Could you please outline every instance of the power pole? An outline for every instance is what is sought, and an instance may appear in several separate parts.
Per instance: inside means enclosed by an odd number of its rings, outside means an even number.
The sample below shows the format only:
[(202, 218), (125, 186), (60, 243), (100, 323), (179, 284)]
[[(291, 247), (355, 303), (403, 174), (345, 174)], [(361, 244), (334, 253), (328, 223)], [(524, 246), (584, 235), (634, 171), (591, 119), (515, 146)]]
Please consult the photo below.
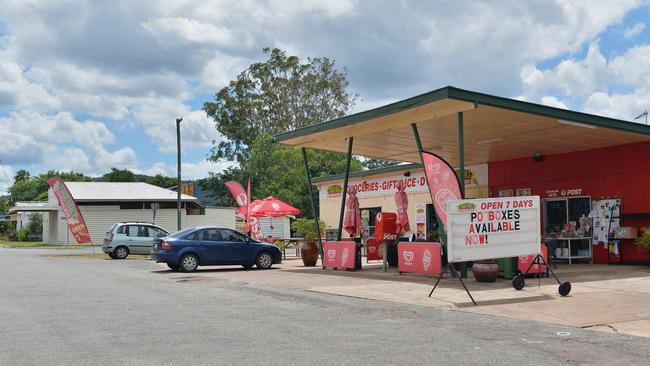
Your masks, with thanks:
[(181, 117), (176, 119), (177, 148), (177, 230), (181, 231), (181, 151), (180, 128), (180, 124), (183, 119)]

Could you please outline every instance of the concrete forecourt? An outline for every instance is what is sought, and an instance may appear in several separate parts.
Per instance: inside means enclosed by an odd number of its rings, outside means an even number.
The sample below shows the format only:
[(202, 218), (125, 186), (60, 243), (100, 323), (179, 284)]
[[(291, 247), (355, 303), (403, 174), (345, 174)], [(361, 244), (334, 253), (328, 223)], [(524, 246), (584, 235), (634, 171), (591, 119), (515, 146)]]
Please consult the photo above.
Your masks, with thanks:
[[(411, 282), (379, 281), (372, 278), (344, 278), (356, 274), (303, 268), (290, 258), (277, 269), (265, 271), (246, 271), (236, 267), (211, 268), (189, 275), (169, 271), (154, 263), (143, 260), (112, 261), (60, 255), (62, 251), (0, 248), (0, 313), (2, 317), (0, 365), (76, 365), (269, 364), (438, 364), (444, 363), (518, 365), (523, 363), (552, 365), (573, 364), (642, 365), (650, 358), (650, 339), (516, 319), (457, 311), (465, 306), (440, 306), (440, 299), (428, 299), (439, 307), (415, 305), (396, 301), (365, 300), (369, 291)], [(428, 288), (429, 279), (425, 278), (418, 283), (417, 291)], [(355, 296), (352, 289), (365, 287), (366, 295)], [(350, 291), (346, 297), (325, 293), (328, 287), (331, 293)], [(535, 302), (522, 302), (518, 306), (534, 308)], [(344, 291), (340, 285), (347, 282), (352, 286)], [(486, 293), (476, 291), (477, 297), (485, 299)], [(556, 301), (559, 310), (562, 301)]]

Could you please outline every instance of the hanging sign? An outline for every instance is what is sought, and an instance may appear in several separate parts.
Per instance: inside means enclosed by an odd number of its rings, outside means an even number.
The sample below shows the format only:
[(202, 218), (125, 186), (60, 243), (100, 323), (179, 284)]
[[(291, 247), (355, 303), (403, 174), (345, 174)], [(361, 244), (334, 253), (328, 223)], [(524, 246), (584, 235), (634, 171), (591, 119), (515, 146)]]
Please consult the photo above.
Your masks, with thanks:
[(463, 198), (460, 190), (460, 184), (453, 168), (443, 159), (437, 155), (429, 152), (423, 152), (422, 157), (432, 199), (437, 214), (445, 229), (447, 226), (447, 202), (451, 200), (458, 200)]
[(414, 273), (439, 274), (441, 270), (441, 255), (440, 244), (431, 242), (420, 242), (414, 243), (402, 242), (398, 244), (398, 269), (400, 273), (405, 272)]
[(77, 243), (91, 243), (91, 238), (87, 227), (80, 211), (64, 182), (60, 177), (53, 177), (48, 179), (48, 184), (52, 189), (63, 211), (68, 224), (68, 227), (74, 238)]
[(526, 197), (510, 197), (483, 199), (451, 200), (446, 203), (449, 214), (448, 229), (448, 262), (459, 262), (520, 256), (538, 254), (540, 250), (540, 201), (539, 196), (530, 196)]
[(333, 242), (323, 242), (323, 256), (322, 260), (324, 268), (355, 268), (355, 256), (356, 244), (352, 241), (335, 241)]

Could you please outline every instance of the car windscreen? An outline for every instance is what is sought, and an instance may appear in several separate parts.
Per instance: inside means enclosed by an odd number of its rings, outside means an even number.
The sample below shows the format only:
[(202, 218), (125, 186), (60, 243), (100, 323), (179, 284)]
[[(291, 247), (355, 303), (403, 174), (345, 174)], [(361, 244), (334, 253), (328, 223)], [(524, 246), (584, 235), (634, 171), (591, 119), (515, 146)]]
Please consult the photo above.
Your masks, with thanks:
[(187, 228), (183, 229), (174, 233), (175, 234), (170, 235), (170, 237), (174, 238), (178, 238), (182, 237), (187, 234), (195, 230), (195, 228)]

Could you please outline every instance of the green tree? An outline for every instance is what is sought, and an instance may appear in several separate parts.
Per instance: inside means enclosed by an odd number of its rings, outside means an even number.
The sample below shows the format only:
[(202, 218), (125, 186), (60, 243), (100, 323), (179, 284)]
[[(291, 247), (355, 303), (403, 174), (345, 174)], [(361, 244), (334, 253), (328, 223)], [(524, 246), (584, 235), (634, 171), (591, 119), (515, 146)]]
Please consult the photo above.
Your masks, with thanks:
[[(297, 56), (289, 56), (282, 50), (264, 48), (263, 53), (269, 57), (266, 61), (252, 64), (225, 87), (216, 93), (214, 101), (204, 103), (204, 109), (208, 116), (214, 119), (217, 130), (226, 138), (212, 147), (210, 159), (216, 161), (223, 159), (235, 161), (239, 164), (200, 182), (201, 187), (208, 192), (221, 205), (234, 205), (233, 201), (224, 183), (229, 180), (235, 180), (245, 186), (250, 177), (253, 200), (272, 195), (297, 207), (306, 215), (311, 216), (311, 209), (305, 179), (305, 174), (300, 150), (272, 143), (272, 135), (345, 116), (359, 97), (349, 91), (346, 70), (337, 70), (334, 62), (326, 58), (307, 58), (304, 63)], [(345, 171), (345, 154), (309, 150), (308, 155), (310, 162), (310, 172), (313, 177), (336, 174)], [(351, 167), (352, 171), (362, 169), (361, 161), (354, 158)]]
[(162, 174), (158, 174), (152, 178), (146, 179), (146, 183), (147, 183), (158, 186), (164, 188), (169, 188), (177, 185), (177, 180), (178, 179), (164, 176)]
[[(273, 143), (270, 135), (262, 135), (251, 145), (250, 158), (238, 167), (230, 168), (221, 173), (212, 174), (210, 178), (200, 181), (201, 187), (217, 200), (217, 204), (223, 206), (232, 206), (236, 204), (224, 183), (230, 180), (240, 182), (245, 188), (248, 178), (251, 178), (252, 199), (261, 199), (272, 195), (300, 209), (303, 215), (308, 217), (312, 216), (301, 151)], [(311, 176), (316, 177), (337, 174), (345, 171), (346, 159), (342, 154), (308, 149), (307, 152)], [(362, 169), (362, 162), (354, 156), (351, 162), (351, 171), (357, 171)], [(319, 200), (314, 196), (317, 206)]]
[(287, 56), (285, 50), (264, 48), (263, 53), (269, 57), (265, 62), (254, 63), (241, 73), (225, 87), (216, 93), (214, 102), (206, 102), (203, 107), (208, 116), (214, 119), (217, 129), (225, 138), (212, 148), (211, 160), (225, 159), (242, 163), (247, 160), (250, 154), (250, 148), (261, 134), (275, 134), (315, 124), (344, 116), (356, 101), (357, 95), (347, 91), (348, 83), (346, 70), (340, 71), (335, 68), (335, 63), (327, 58), (308, 58), (303, 64), (297, 56)]
[(52, 170), (34, 177), (32, 177), (26, 180), (20, 180), (15, 182), (8, 190), (11, 194), (13, 202), (22, 201), (32, 201), (37, 199), (46, 199), (49, 186), (47, 181), (50, 177), (59, 176), (65, 181), (92, 181), (93, 179), (82, 174), (83, 173), (69, 172), (60, 172)]
[(38, 213), (35, 213), (31, 215), (28, 223), (27, 228), (28, 233), (33, 234), (42, 234), (43, 228), (43, 218), (42, 214)]
[(393, 166), (400, 164), (400, 162), (398, 161), (387, 160), (377, 159), (365, 159), (363, 162), (363, 166), (367, 169), (376, 169)]
[(14, 177), (14, 182), (25, 181), (29, 180), (30, 178), (30, 174), (27, 170), (21, 169), (17, 171), (15, 176)]
[(105, 174), (101, 179), (108, 182), (136, 182), (136, 177), (134, 173), (127, 169), (119, 169), (112, 167), (110, 173)]

